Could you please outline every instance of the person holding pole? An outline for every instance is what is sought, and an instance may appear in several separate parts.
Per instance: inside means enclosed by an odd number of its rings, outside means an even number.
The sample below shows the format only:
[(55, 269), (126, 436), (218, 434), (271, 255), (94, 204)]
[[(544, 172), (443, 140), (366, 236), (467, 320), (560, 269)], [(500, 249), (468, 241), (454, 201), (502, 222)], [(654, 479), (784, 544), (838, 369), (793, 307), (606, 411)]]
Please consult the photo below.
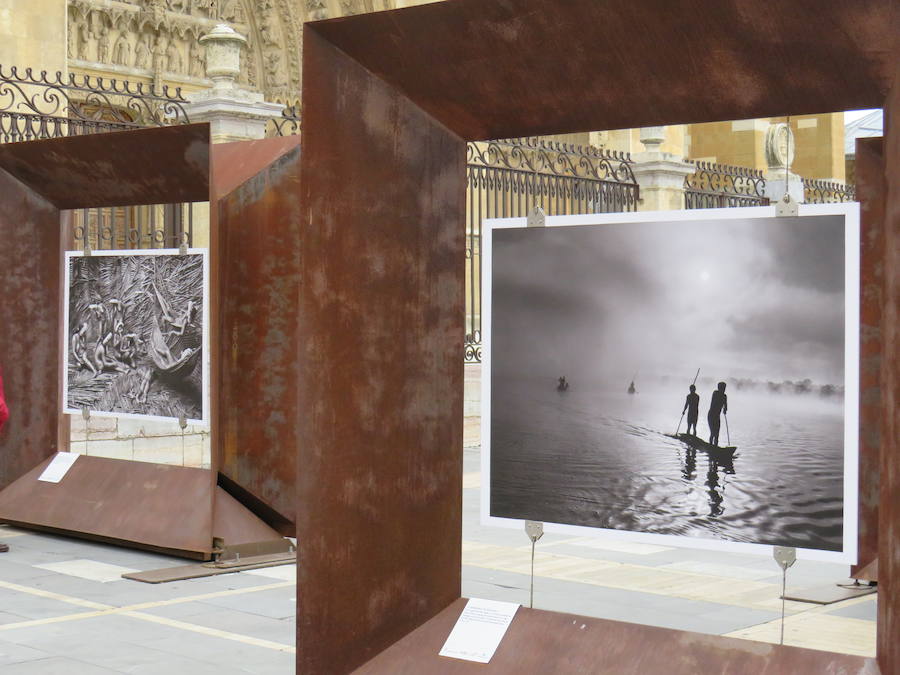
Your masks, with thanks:
[(716, 389), (712, 395), (710, 407), (707, 418), (710, 431), (710, 445), (718, 446), (720, 425), (721, 424), (720, 415), (723, 413), (727, 416), (728, 409), (727, 404), (727, 397), (725, 393), (726, 386), (726, 382), (719, 382)]
[(682, 415), (687, 411), (687, 434), (696, 436), (697, 432), (696, 428), (698, 417), (700, 397), (696, 392), (695, 384), (691, 384), (689, 388), (690, 393), (686, 397)]

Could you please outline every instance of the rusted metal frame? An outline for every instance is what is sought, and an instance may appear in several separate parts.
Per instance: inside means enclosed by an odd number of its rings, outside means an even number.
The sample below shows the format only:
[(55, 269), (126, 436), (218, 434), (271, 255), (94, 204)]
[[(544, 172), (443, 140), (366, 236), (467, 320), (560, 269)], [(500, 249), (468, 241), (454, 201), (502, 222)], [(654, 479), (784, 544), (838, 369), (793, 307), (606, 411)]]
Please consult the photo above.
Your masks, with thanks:
[[(714, 121), (879, 106), (894, 77), (897, 25), (894, 4), (888, 0), (861, 0), (855, 3), (772, 0), (749, 14), (738, 0), (711, 2), (692, 0), (677, 6), (662, 0), (606, 0), (572, 0), (550, 20), (537, 0), (458, 0), (389, 13), (316, 24), (315, 31), (330, 41), (341, 58), (348, 56), (365, 66), (368, 73), (397, 88), (426, 112), (469, 139), (556, 133), (579, 130)], [(567, 43), (565, 66), (574, 77), (559, 77), (558, 62), (547, 68), (545, 44)], [(676, 46), (647, 30), (646, 15), (653, 15), (657, 25), (686, 37)], [(705, 59), (683, 45), (702, 45), (705, 51), (712, 42), (735, 62)], [(722, 638), (708, 638), (716, 653), (703, 663), (708, 669), (728, 660), (728, 649)], [(319, 134), (330, 137), (328, 120), (306, 119), (304, 145)], [(577, 74), (604, 71), (603, 88), (587, 89)], [(538, 89), (543, 96), (523, 99), (506, 94), (518, 84), (509, 77), (522, 78), (522, 89)], [(623, 62), (609, 56), (636, 48), (655, 57)], [(334, 489), (342, 485), (347, 475), (314, 472)], [(614, 41), (591, 39), (590, 26), (600, 26)], [(346, 99), (358, 101), (357, 86), (344, 78)], [(765, 659), (775, 664), (783, 651), (777, 647), (766, 651)], [(635, 80), (666, 83), (657, 87), (631, 88)], [(758, 45), (763, 43), (776, 58), (758, 59)], [(304, 198), (315, 178), (304, 173)], [(629, 91), (629, 95), (609, 100), (608, 91)], [(305, 88), (307, 100), (326, 87)], [(524, 649), (526, 663), (538, 656), (533, 649)], [(842, 657), (830, 654), (821, 658), (840, 663)], [(695, 82), (720, 83), (698, 89)], [(323, 411), (333, 413), (339, 408), (325, 405)], [(891, 602), (892, 611), (898, 611), (900, 602)], [(349, 168), (339, 178), (353, 176)]]
[(301, 200), (305, 282), (300, 290), (304, 343), (301, 351), (297, 530), (299, 550), (298, 578), (297, 673), (348, 673), (453, 602), (460, 594), (463, 367), (458, 350), (464, 339), (465, 142), (307, 27), (304, 35), (304, 113)]
[(900, 340), (900, 60), (895, 53), (896, 76), (884, 108), (885, 128), (884, 147), (886, 188), (884, 222), (884, 245), (881, 263), (883, 267), (882, 348), (880, 387), (881, 411), (880, 447), (881, 453), (878, 575), (879, 579), (877, 657), (884, 675), (900, 672), (900, 546), (900, 422), (900, 363), (895, 353)]
[(218, 184), (227, 184), (227, 193), (216, 199), (215, 220), (220, 249), (219, 282), (221, 289), (218, 383), (215, 393), (225, 411), (214, 447), (222, 486), (284, 535), (293, 535), (297, 462), (296, 434), (294, 413), (299, 410), (297, 395), (299, 336), (299, 293), (302, 277), (299, 200), (300, 160), (299, 137), (245, 142), (214, 147), (213, 155)]
[(723, 637), (520, 607), (489, 665), (437, 656), (465, 605), (465, 599), (460, 599), (433, 619), (402, 639), (356, 671), (354, 675), (456, 675), (524, 673), (591, 673), (615, 675), (788, 675), (831, 673), (846, 675), (879, 675), (875, 660), (855, 655), (839, 654), (788, 646), (768, 645), (745, 639)]
[(859, 488), (858, 563), (851, 568), (850, 577), (877, 582), (880, 478), (882, 412), (881, 407), (881, 372), (885, 346), (882, 338), (885, 281), (883, 259), (885, 248), (885, 229), (884, 218), (886, 186), (883, 142), (882, 138), (857, 139), (856, 150), (856, 178), (861, 210), (860, 315)]
[(60, 388), (58, 376), (62, 345), (58, 310), (60, 306), (60, 274), (63, 252), (59, 210), (41, 195), (0, 169), (0, 256), (0, 357), (10, 418), (0, 437), (0, 488), (4, 487), (60, 448)]

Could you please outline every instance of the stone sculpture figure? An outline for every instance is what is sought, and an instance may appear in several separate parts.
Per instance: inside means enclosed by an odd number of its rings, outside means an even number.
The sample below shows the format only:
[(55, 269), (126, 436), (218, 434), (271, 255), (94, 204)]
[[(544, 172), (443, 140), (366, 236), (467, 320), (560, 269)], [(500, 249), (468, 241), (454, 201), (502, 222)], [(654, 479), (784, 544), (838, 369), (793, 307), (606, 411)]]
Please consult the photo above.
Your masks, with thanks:
[(166, 70), (173, 73), (180, 73), (183, 69), (183, 61), (181, 53), (174, 39), (169, 41), (168, 47), (166, 50)]
[(86, 19), (83, 18), (78, 21), (77, 29), (78, 35), (78, 48), (77, 53), (80, 60), (87, 60), (87, 50), (91, 35), (90, 29)]
[(196, 39), (191, 41), (189, 51), (189, 62), (190, 74), (192, 77), (201, 78), (205, 76), (205, 56), (199, 45), (199, 43)]
[(126, 32), (122, 31), (115, 43), (113, 50), (113, 62), (118, 65), (127, 66), (129, 65), (131, 54), (131, 47)]
[(101, 30), (97, 45), (97, 61), (101, 63), (109, 63), (110, 41), (109, 30), (105, 25)]
[(165, 65), (166, 53), (166, 40), (164, 36), (160, 35), (157, 39), (152, 53), (153, 61), (153, 70), (157, 72), (162, 72)]
[(151, 54), (146, 35), (141, 35), (135, 48), (135, 57), (134, 64), (135, 68), (146, 69), (149, 64)]

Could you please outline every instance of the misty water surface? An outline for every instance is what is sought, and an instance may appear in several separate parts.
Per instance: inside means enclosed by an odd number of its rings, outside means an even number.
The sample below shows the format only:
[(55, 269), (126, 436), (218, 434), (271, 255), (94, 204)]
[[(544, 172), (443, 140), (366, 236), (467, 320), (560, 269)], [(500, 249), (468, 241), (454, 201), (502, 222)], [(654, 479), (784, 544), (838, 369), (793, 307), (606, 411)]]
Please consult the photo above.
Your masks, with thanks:
[[(571, 376), (572, 386), (565, 394), (555, 391), (555, 380), (495, 379), (492, 397), (491, 459), (491, 515), (615, 529), (838, 551), (842, 549), (843, 447), (842, 399), (728, 390), (730, 441), (739, 448), (731, 464), (714, 463), (703, 451), (692, 451), (681, 442), (663, 434), (675, 432), (688, 387), (658, 383), (653, 386), (637, 382), (638, 395), (627, 395), (627, 381), (613, 386), (582, 386)], [(706, 416), (712, 388), (699, 387), (701, 398), (698, 435), (709, 438)], [(723, 419), (719, 442), (726, 443), (726, 427)]]

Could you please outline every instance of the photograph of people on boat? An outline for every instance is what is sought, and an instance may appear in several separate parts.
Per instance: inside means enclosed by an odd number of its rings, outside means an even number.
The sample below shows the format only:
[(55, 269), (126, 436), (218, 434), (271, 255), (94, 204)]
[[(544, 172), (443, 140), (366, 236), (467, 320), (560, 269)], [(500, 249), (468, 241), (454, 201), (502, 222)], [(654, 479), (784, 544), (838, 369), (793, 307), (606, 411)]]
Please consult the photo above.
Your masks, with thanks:
[(834, 552), (843, 551), (845, 523), (845, 220), (843, 214), (787, 218), (764, 217), (643, 221), (530, 228), (507, 225), (491, 229), (489, 334), (489, 433), (482, 446), (489, 455), (489, 516), (719, 541), (786, 546)]
[(67, 257), (67, 366), (65, 376), (66, 412), (79, 413), (85, 409), (100, 415), (131, 415), (204, 421), (203, 317), (205, 281), (204, 254), (189, 254), (121, 251), (114, 255), (69, 253)]

